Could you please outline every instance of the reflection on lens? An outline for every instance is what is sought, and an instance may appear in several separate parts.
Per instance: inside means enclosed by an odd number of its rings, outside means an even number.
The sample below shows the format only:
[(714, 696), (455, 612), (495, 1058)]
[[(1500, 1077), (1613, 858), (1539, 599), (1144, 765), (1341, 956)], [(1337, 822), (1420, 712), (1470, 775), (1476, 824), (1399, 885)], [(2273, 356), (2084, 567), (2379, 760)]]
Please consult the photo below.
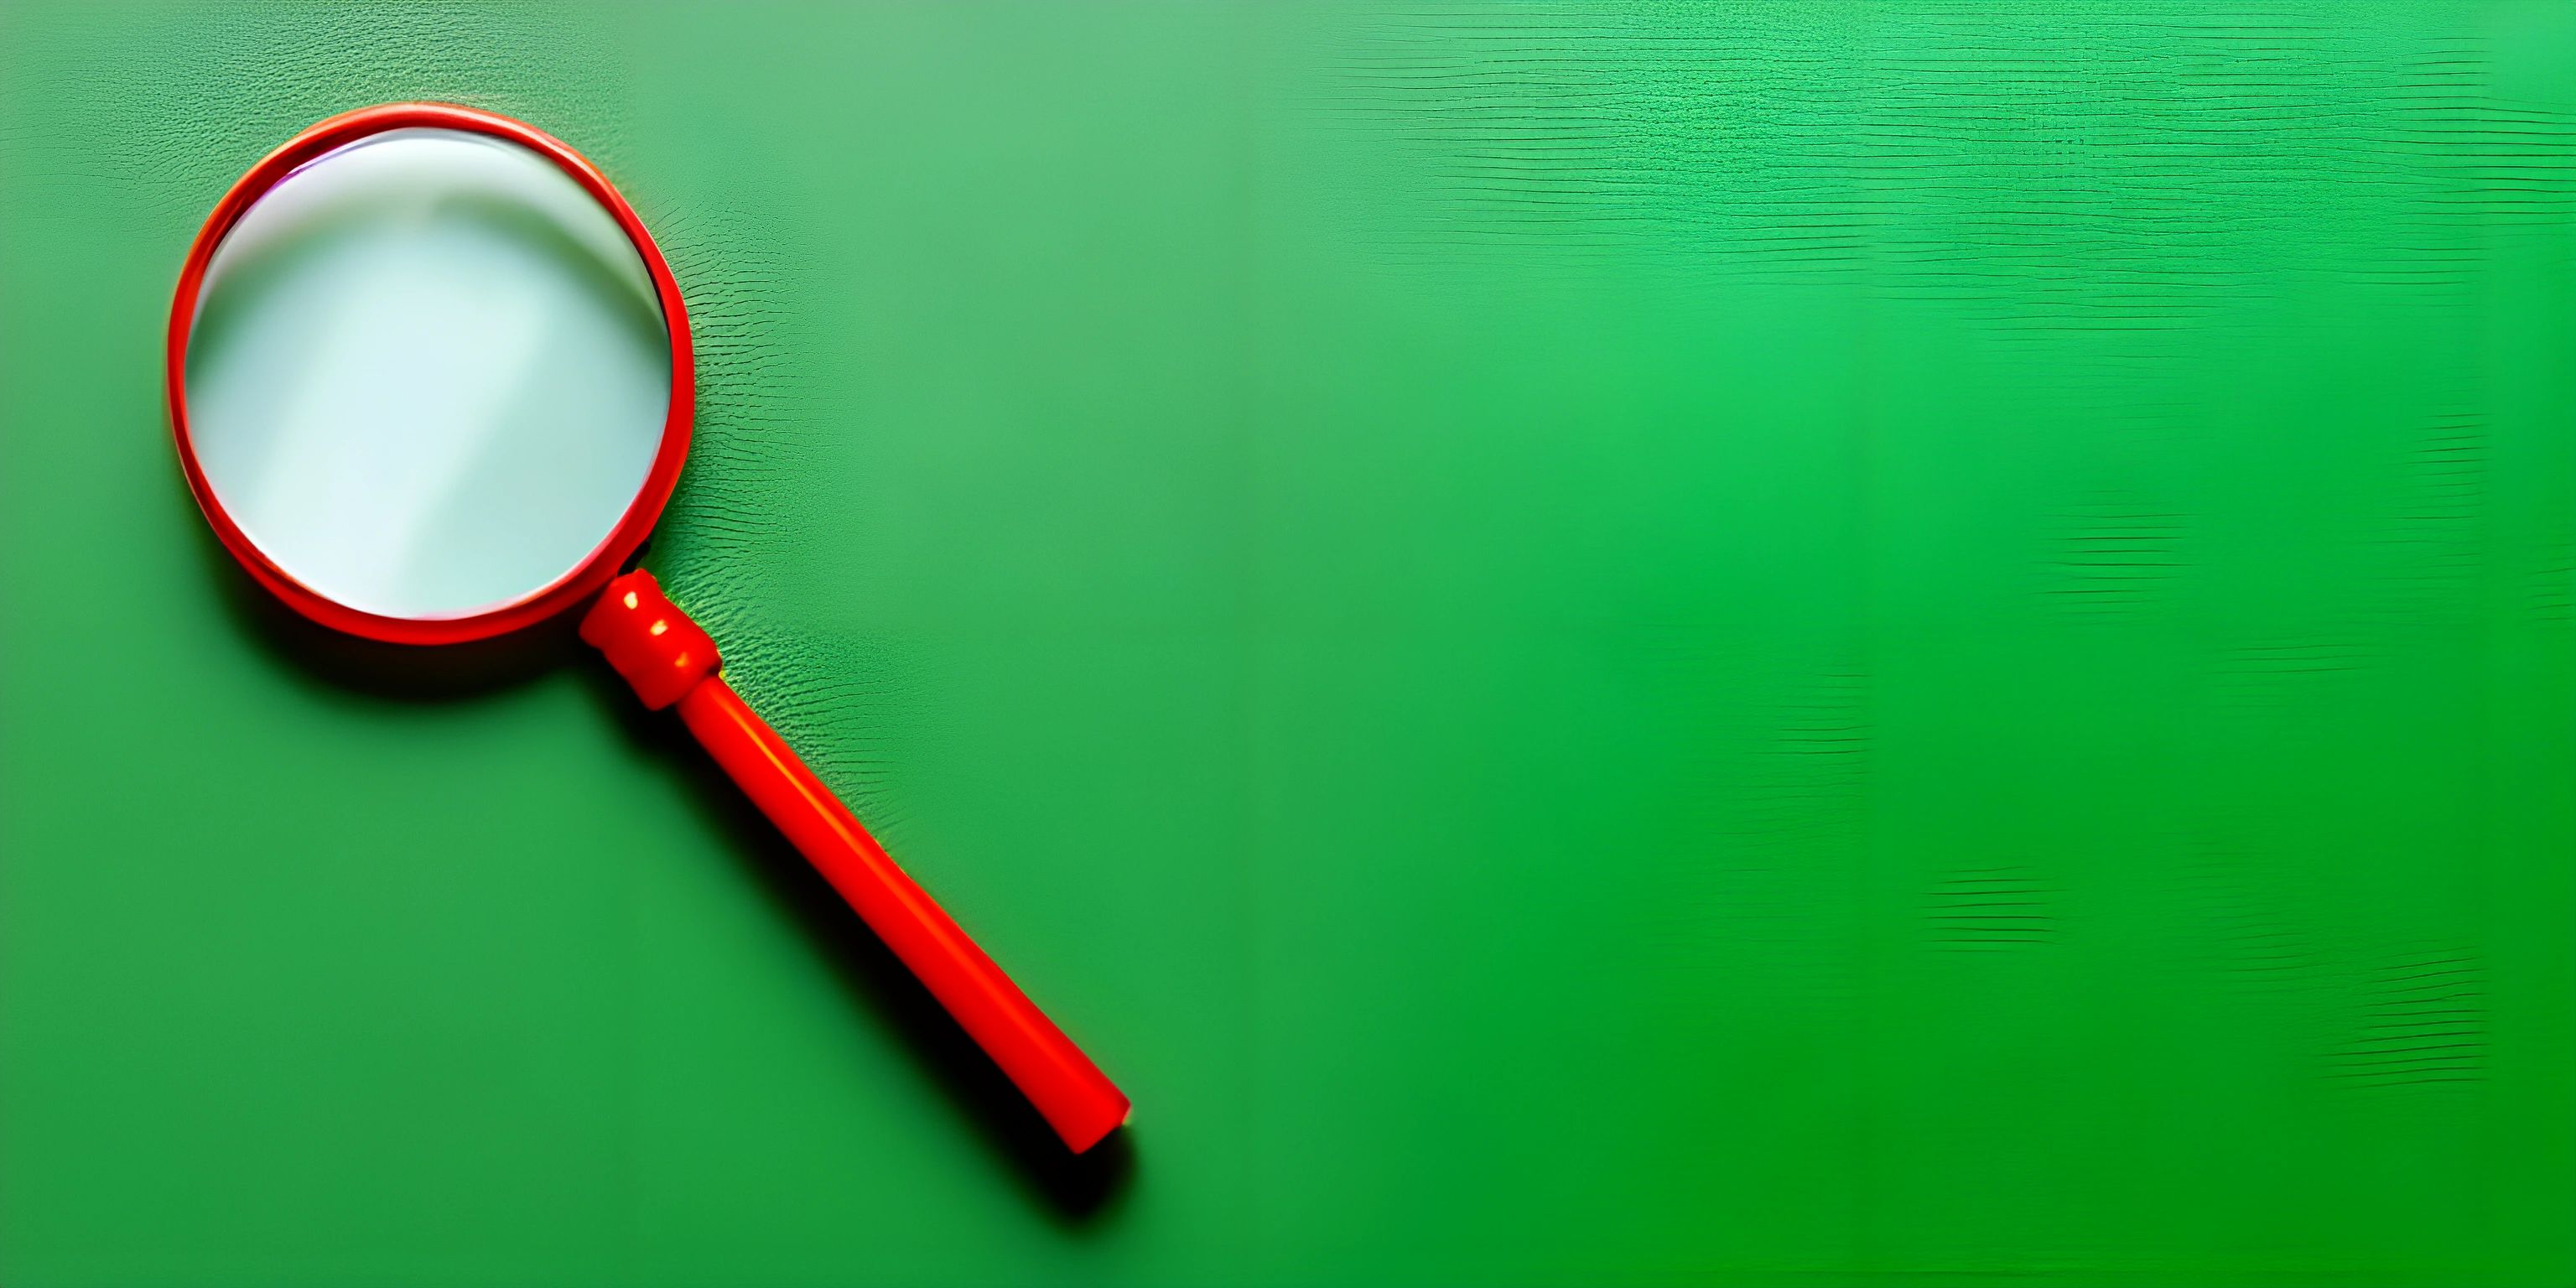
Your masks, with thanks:
[(290, 576), (333, 601), (384, 616), (452, 618), (526, 598), (576, 569), (607, 537), (643, 485), (662, 436), (672, 381), (665, 323), (642, 259), (609, 212), (548, 159), (509, 142), (447, 129), (405, 129), (368, 137), (307, 164), (259, 198), (222, 240), (205, 275), (186, 355), (185, 392), (193, 448), (215, 499), (258, 548)]

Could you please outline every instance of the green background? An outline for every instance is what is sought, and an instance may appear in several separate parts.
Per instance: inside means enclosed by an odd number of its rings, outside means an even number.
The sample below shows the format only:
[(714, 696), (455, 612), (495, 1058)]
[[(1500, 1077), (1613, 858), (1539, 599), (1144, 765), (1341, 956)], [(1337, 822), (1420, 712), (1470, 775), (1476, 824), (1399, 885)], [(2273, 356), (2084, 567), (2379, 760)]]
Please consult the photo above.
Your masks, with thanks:
[[(0, 1280), (48, 1285), (1361, 1283), (2552, 1284), (2576, 1278), (2576, 6), (2538, 3), (814, 7), (94, 6), (20, 1), (0, 12)], [(263, 601), (204, 532), (169, 458), (158, 365), (171, 281), (206, 209), (259, 154), (326, 113), (413, 96), (511, 112), (587, 151), (634, 200), (676, 264), (701, 346), (700, 443), (648, 563), (725, 644), (734, 681), (1136, 1098), (1132, 1133), (1072, 1164), (759, 819), (562, 633), (460, 657), (394, 656), (329, 640)]]

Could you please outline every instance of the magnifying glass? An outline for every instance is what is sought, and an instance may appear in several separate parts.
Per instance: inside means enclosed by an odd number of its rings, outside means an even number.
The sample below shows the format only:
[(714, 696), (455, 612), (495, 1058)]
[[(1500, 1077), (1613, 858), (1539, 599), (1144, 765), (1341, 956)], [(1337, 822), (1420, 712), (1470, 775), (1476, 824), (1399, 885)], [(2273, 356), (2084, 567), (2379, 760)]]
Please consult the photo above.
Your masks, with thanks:
[(633, 209), (595, 167), (565, 144), (517, 120), (455, 105), (408, 103), (367, 108), (319, 122), (258, 162), (217, 204), (185, 259), (169, 323), (166, 372), (171, 429), (187, 483), (219, 540), (259, 584), (315, 623), (374, 641), (427, 646), (489, 639), (582, 608), (579, 630), (652, 710), (669, 709), (1011, 1079), (1073, 1151), (1084, 1151), (1126, 1120), (1130, 1102), (888, 855), (853, 815), (724, 680), (715, 643), (640, 570), (625, 571), (672, 494), (687, 452), (695, 394), (691, 336), (679, 284)]

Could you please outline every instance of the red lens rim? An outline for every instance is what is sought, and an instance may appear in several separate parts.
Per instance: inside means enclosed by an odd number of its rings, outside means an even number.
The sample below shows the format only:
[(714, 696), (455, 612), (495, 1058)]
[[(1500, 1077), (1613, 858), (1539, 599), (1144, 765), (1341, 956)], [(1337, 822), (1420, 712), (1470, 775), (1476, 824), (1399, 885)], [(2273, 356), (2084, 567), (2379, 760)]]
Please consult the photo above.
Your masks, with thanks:
[[(461, 643), (505, 634), (553, 616), (593, 596), (644, 541), (674, 490), (687, 452), (695, 403), (693, 353), (684, 300), (666, 261), (631, 205), (585, 157), (552, 136), (517, 120), (482, 110), (440, 103), (398, 103), (365, 108), (329, 118), (305, 130), (256, 163), (220, 200), (193, 242), (178, 282), (169, 324), (166, 381), (172, 436), (190, 491), (221, 543), (259, 583), (308, 619), (350, 634), (399, 645)], [(414, 127), (446, 128), (496, 137), (528, 148), (558, 165), (611, 214), (640, 254), (656, 291), (670, 341), (671, 392), (662, 440), (643, 486), (608, 537), (573, 571), (526, 597), (465, 615), (431, 618), (387, 617), (342, 605), (294, 579), (258, 549), (223, 509), (198, 465), (189, 431), (184, 384), (185, 355), (204, 275), (218, 244), (253, 203), (300, 166), (353, 141), (385, 131)]]

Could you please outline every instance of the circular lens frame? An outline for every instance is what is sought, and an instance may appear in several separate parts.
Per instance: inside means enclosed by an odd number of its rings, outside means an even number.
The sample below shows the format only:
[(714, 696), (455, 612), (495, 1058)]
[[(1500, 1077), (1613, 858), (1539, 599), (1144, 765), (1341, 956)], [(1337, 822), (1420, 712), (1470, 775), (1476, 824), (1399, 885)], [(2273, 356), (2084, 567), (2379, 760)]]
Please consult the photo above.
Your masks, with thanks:
[[(218, 202), (191, 247), (175, 291), (167, 342), (167, 400), (173, 439), (189, 489), (219, 540), (256, 581), (299, 613), (327, 627), (369, 639), (400, 644), (462, 643), (501, 635), (555, 616), (595, 595), (643, 543), (675, 488), (688, 448), (694, 408), (694, 359), (684, 300), (668, 264), (632, 207), (590, 162), (564, 143), (521, 121), (478, 109), (439, 103), (398, 103), (366, 108), (329, 118), (300, 133), (253, 166)], [(443, 128), (497, 138), (526, 148), (558, 166), (605, 208), (628, 237), (649, 273), (670, 343), (670, 402), (657, 452), (639, 492), (606, 538), (570, 572), (526, 596), (467, 614), (438, 617), (391, 617), (348, 607), (299, 582), (257, 547), (227, 513), (201, 469), (188, 428), (184, 363), (207, 267), (223, 239), (254, 202), (302, 166), (373, 134), (413, 127)]]

